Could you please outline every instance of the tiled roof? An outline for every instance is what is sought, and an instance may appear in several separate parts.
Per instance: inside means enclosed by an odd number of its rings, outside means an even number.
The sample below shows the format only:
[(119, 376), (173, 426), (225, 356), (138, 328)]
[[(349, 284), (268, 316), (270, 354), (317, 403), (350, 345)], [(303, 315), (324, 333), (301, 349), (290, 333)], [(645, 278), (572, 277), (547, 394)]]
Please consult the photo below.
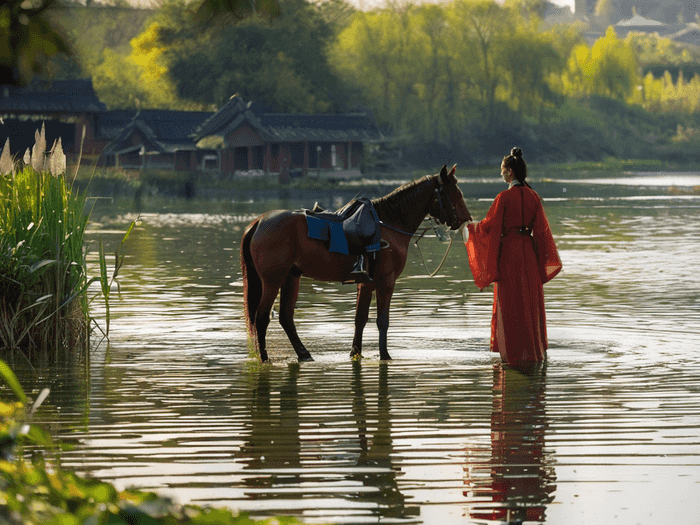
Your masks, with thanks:
[(96, 96), (90, 79), (74, 80), (45, 82), (35, 81), (26, 86), (20, 87), (5, 85), (0, 85), (0, 111), (15, 114), (26, 112), (31, 113), (41, 112), (46, 113), (79, 113), (103, 111), (107, 108)]
[[(192, 150), (197, 148), (191, 134), (205, 120), (213, 114), (209, 112), (175, 111), (165, 110), (144, 110), (135, 113), (131, 112), (132, 118), (120, 126), (120, 132), (105, 149), (105, 154), (111, 154), (121, 149), (127, 139), (136, 130), (140, 130), (149, 141), (151, 146), (163, 153), (169, 153), (180, 150)], [(119, 113), (105, 119), (103, 124), (106, 128), (119, 126), (119, 120), (125, 116)]]
[(265, 113), (256, 111), (254, 107), (239, 97), (232, 97), (220, 110), (202, 124), (194, 133), (197, 140), (213, 135), (224, 137), (246, 122), (256, 129), (265, 140), (278, 142), (319, 141), (349, 141), (376, 142), (384, 140), (372, 118), (365, 113), (337, 114), (307, 114)]
[(619, 21), (615, 26), (624, 27), (636, 27), (659, 26), (663, 26), (667, 25), (661, 22), (643, 17), (635, 13), (630, 19), (624, 19)]
[(194, 135), (199, 138), (211, 135), (216, 133), (225, 127), (241, 113), (250, 112), (250, 108), (251, 104), (245, 102), (241, 97), (234, 96), (229, 99), (225, 105), (207, 119), (195, 130)]
[(262, 115), (260, 120), (264, 129), (269, 136), (280, 142), (287, 142), (308, 140), (315, 141), (353, 141), (368, 142), (379, 141), (382, 137), (372, 119), (363, 113), (351, 114), (327, 114), (311, 115), (279, 114), (272, 113)]
[(103, 139), (112, 140), (116, 139), (124, 129), (133, 120), (137, 113), (137, 110), (112, 110), (95, 114), (96, 136)]

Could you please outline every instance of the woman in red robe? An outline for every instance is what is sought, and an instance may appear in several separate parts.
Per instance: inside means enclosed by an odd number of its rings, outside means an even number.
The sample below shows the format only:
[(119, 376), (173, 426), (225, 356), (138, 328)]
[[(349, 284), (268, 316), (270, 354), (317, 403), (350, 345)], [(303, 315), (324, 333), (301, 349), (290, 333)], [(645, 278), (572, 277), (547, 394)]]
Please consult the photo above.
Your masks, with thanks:
[(543, 285), (557, 275), (562, 266), (539, 195), (526, 183), (527, 167), (520, 148), (513, 148), (510, 155), (504, 157), (501, 167), (501, 175), (510, 188), (498, 194), (485, 219), (477, 223), (468, 223), (468, 238), (465, 243), (475, 284), (481, 289), (494, 282), (494, 300), (490, 343), (491, 351), (500, 353), (503, 362), (512, 365), (524, 365), (546, 359), (547, 341)]

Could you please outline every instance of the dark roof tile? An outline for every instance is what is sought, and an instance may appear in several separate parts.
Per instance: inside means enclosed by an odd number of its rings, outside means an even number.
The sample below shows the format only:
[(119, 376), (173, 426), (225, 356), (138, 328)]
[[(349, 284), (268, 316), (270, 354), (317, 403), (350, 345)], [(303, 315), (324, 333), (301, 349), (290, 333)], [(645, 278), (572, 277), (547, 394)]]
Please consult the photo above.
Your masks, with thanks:
[(254, 107), (239, 97), (232, 97), (222, 108), (199, 126), (194, 135), (197, 140), (212, 135), (225, 136), (247, 122), (260, 133), (264, 140), (284, 142), (294, 142), (307, 140), (320, 141), (349, 141), (376, 142), (384, 140), (373, 119), (365, 113), (337, 114), (307, 114), (263, 113), (256, 111)]
[(106, 110), (106, 106), (100, 101), (95, 93), (90, 79), (43, 82), (36, 80), (26, 86), (20, 87), (5, 85), (0, 85), (0, 111), (14, 113), (35, 113), (39, 112), (52, 113), (58, 112), (63, 113), (73, 113), (96, 112)]

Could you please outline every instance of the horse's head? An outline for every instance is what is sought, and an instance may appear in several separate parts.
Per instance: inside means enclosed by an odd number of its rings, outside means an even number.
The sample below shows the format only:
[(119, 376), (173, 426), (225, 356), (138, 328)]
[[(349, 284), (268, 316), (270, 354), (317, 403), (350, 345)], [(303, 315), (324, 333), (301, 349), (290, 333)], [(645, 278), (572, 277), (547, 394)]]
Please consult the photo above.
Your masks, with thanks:
[(449, 225), (452, 230), (457, 230), (463, 223), (472, 219), (464, 200), (463, 194), (457, 183), (457, 179), (455, 175), (456, 169), (456, 165), (448, 172), (445, 164), (441, 170), (439, 175), (435, 176), (436, 187), (435, 192), (435, 197), (431, 203), (428, 211), (431, 216), (443, 224)]

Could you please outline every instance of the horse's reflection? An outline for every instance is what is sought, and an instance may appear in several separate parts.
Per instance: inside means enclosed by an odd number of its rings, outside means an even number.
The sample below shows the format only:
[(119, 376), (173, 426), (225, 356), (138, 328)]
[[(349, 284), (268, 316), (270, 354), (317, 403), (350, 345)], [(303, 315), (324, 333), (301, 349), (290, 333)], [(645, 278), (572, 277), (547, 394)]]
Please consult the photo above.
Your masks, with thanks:
[[(393, 444), (391, 426), (387, 363), (379, 363), (378, 378), (372, 374), (377, 368), (363, 370), (361, 362), (353, 362), (349, 377), (339, 386), (337, 398), (339, 406), (328, 406), (328, 414), (319, 414), (318, 407), (313, 401), (313, 385), (299, 380), (303, 371), (298, 363), (292, 363), (283, 373), (268, 366), (251, 373), (253, 384), (248, 399), (250, 419), (249, 434), (238, 456), (246, 472), (243, 481), (249, 499), (298, 499), (286, 510), (294, 512), (302, 498), (343, 498), (353, 502), (352, 507), (377, 520), (390, 518), (399, 519), (418, 514), (419, 506), (407, 507), (397, 484), (397, 470), (392, 463)], [(341, 425), (339, 435), (326, 437), (316, 429), (327, 425)], [(345, 442), (343, 437), (346, 426), (357, 428), (357, 434)], [(352, 404), (352, 420), (347, 422), (348, 403)], [(337, 471), (324, 475), (328, 467), (337, 467)], [(337, 486), (336, 490), (329, 492), (327, 486)], [(345, 412), (345, 416), (332, 415)], [(299, 382), (304, 385), (300, 391)]]
[[(279, 388), (279, 407), (274, 403), (272, 391), (269, 366), (254, 372), (255, 376), (250, 403), (250, 432), (249, 437), (241, 451), (241, 460), (253, 471), (257, 471), (255, 475), (246, 476), (245, 485), (255, 489), (268, 489), (280, 483), (283, 477), (284, 483), (297, 484), (302, 480), (299, 472), (301, 448), (299, 432), (300, 428), (298, 402), (298, 380), (300, 369), (299, 363), (291, 363), (282, 385), (275, 385), (275, 390)], [(285, 469), (284, 475), (269, 475), (268, 469)], [(257, 490), (248, 495), (253, 498), (258, 498)]]
[(469, 500), (469, 516), (474, 519), (512, 521), (544, 521), (546, 506), (552, 501), (555, 488), (555, 473), (545, 449), (545, 433), (547, 426), (545, 403), (546, 365), (524, 369), (506, 368), (499, 363), (493, 367), (493, 407), (491, 419), (491, 445), (490, 458), (485, 458), (476, 451), (472, 451), (466, 469), (466, 483), (470, 488), (465, 493)]
[[(400, 492), (397, 480), (397, 471), (392, 463), (393, 446), (390, 413), (390, 397), (388, 387), (388, 365), (380, 362), (376, 413), (367, 407), (365, 391), (362, 381), (362, 369), (359, 362), (353, 362), (353, 377), (352, 381), (353, 397), (353, 413), (358, 426), (360, 442), (360, 454), (357, 461), (358, 473), (349, 478), (372, 490), (357, 493), (356, 498), (365, 503), (372, 503), (371, 511), (378, 520), (393, 518), (400, 519), (418, 515), (420, 511), (418, 506), (406, 506), (404, 495)], [(371, 431), (367, 422), (376, 420), (376, 430)], [(371, 439), (367, 436), (371, 432)]]

